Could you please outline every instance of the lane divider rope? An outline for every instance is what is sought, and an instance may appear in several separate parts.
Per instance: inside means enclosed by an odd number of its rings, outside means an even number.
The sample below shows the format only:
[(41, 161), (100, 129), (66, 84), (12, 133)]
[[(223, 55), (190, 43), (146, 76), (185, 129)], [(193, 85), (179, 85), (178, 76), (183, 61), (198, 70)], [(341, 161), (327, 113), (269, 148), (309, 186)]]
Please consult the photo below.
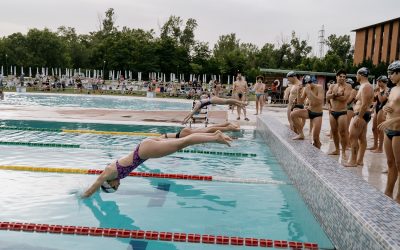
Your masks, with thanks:
[(0, 126), (0, 130), (13, 130), (32, 131), (53, 132), (75, 133), (81, 133), (100, 134), (121, 135), (143, 136), (159, 136), (162, 134), (158, 133), (136, 132), (127, 132), (111, 131), (107, 131), (87, 130), (82, 130), (62, 129), (58, 129), (38, 128), (20, 127)]
[[(51, 143), (42, 143), (22, 142), (21, 142), (0, 141), (0, 145), (20, 146), (41, 147), (65, 148), (72, 148), (89, 149), (93, 149), (116, 150), (127, 150), (127, 147), (115, 146), (108, 147), (104, 147), (92, 145), (67, 144)], [(183, 149), (176, 152), (183, 153), (194, 153), (198, 154), (221, 155), (228, 156), (249, 157), (255, 157), (256, 155), (257, 154), (248, 153), (226, 152), (211, 151), (203, 150)]]
[[(136, 172), (132, 172), (128, 175), (131, 177), (158, 178), (169, 179), (176, 179), (191, 180), (204, 181), (225, 182), (238, 183), (261, 184), (268, 184), (285, 185), (289, 184), (282, 181), (273, 180), (251, 179), (232, 178), (215, 176), (195, 175), (182, 174), (162, 173)], [(0, 165), (0, 170), (28, 171), (35, 172), (49, 172), (60, 173), (83, 174), (87, 174), (100, 175), (104, 170), (91, 169), (69, 168), (38, 167), (26, 166), (20, 166)]]
[(180, 242), (212, 244), (238, 246), (264, 247), (268, 247), (298, 249), (308, 249), (313, 250), (318, 249), (318, 243), (301, 242), (281, 240), (262, 239), (246, 237), (237, 237), (217, 235), (205, 235), (189, 233), (163, 232), (145, 230), (133, 230), (114, 228), (105, 228), (81, 226), (60, 225), (12, 222), (0, 222), (0, 230), (43, 233), (60, 234), (73, 235), (121, 238), (128, 238), (148, 240), (154, 240)]

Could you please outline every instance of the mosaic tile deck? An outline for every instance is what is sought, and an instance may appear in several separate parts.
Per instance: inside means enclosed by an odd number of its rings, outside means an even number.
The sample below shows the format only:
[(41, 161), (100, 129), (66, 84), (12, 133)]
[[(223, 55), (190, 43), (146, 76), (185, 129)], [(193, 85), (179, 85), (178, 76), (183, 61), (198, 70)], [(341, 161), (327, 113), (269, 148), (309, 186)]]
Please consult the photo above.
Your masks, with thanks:
[(298, 189), (306, 203), (317, 219), (337, 249), (400, 249), (400, 206), (370, 185), (360, 177), (348, 171), (335, 160), (330, 158), (311, 145), (309, 141), (297, 141), (290, 139), (296, 135), (284, 125), (273, 118), (265, 115), (257, 118), (257, 132), (262, 136), (273, 152), (293, 183)]

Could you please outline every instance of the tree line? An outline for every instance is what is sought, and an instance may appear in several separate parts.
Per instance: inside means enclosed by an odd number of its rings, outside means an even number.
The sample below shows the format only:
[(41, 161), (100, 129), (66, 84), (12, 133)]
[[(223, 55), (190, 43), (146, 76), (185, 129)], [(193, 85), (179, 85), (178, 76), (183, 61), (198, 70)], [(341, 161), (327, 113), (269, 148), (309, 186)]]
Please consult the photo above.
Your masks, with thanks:
[(106, 79), (108, 70), (130, 70), (136, 72), (162, 72), (166, 74), (203, 74), (222, 75), (225, 82), (228, 75), (236, 75), (237, 71), (247, 76), (249, 81), (254, 81), (256, 76), (260, 74), (260, 68), (266, 68), (334, 72), (342, 68), (353, 74), (360, 65), (370, 68), (372, 74), (378, 75), (386, 73), (387, 64), (382, 63), (374, 67), (371, 61), (366, 61), (359, 65), (353, 65), (353, 51), (349, 35), (338, 36), (333, 34), (327, 38), (326, 43), (328, 50), (323, 59), (310, 55), (312, 48), (307, 41), (299, 38), (293, 30), (289, 39), (278, 44), (266, 43), (260, 48), (254, 44), (241, 42), (234, 33), (222, 35), (212, 49), (207, 42), (196, 40), (194, 33), (198, 25), (196, 20), (191, 18), (185, 20), (177, 16), (171, 16), (161, 27), (159, 36), (152, 30), (134, 29), (125, 26), (121, 28), (116, 26), (114, 9), (110, 8), (105, 12), (105, 16), (101, 21), (100, 29), (86, 34), (77, 34), (75, 28), (62, 26), (54, 32), (46, 28), (42, 30), (36, 29), (30, 29), (26, 34), (16, 33), (0, 38), (0, 65), (8, 66), (41, 67), (94, 69), (105, 70)]

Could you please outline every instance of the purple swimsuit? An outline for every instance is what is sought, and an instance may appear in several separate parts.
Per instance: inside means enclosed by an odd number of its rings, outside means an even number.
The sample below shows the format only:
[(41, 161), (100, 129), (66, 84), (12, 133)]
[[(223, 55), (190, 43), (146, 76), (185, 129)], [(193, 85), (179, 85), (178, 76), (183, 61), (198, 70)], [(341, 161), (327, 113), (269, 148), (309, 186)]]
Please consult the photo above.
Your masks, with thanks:
[(116, 164), (118, 175), (118, 179), (120, 179), (124, 178), (130, 174), (130, 172), (131, 172), (145, 161), (148, 159), (141, 159), (139, 155), (139, 149), (140, 143), (136, 148), (133, 155), (133, 162), (131, 165), (127, 166), (121, 166), (116, 160)]

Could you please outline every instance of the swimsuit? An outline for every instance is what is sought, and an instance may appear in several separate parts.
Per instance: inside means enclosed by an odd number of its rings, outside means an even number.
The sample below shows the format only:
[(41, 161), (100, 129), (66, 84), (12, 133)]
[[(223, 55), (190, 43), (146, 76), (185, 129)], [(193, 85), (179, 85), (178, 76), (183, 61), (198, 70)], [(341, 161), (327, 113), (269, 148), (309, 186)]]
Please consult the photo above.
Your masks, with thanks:
[(200, 109), (202, 109), (202, 108), (211, 104), (210, 98), (206, 98), (208, 99), (204, 99), (200, 100), (201, 106), (200, 104)]
[[(382, 103), (380, 103), (379, 98), (376, 98), (376, 101), (375, 110), (377, 114), (383, 107), (387, 102), (387, 100)], [(381, 96), (383, 96), (385, 92), (383, 91), (380, 92)]]
[[(371, 119), (371, 112), (368, 112), (368, 111), (364, 113), (363, 118), (366, 122), (367, 124)], [(357, 112), (356, 111), (355, 116), (360, 114), (358, 113), (360, 112)]]
[(243, 93), (238, 93), (239, 100), (240, 99), (242, 99), (243, 95)]
[(396, 136), (400, 136), (400, 131), (398, 130), (392, 130), (386, 129), (385, 132), (387, 136), (391, 141), (393, 137)]
[(139, 155), (139, 150), (140, 144), (139, 144), (134, 151), (133, 157), (133, 161), (131, 165), (127, 166), (121, 166), (117, 160), (116, 162), (116, 166), (118, 174), (118, 179), (120, 179), (124, 178), (130, 174), (130, 172), (131, 172), (145, 161), (148, 159), (141, 159)]
[(321, 117), (323, 116), (323, 112), (314, 112), (310, 110), (308, 110), (307, 109), (308, 113), (310, 120), (311, 120), (317, 117)]
[(258, 99), (265, 94), (261, 94), (257, 93), (255, 94), (257, 99)]
[(175, 138), (180, 138), (180, 134), (183, 129), (181, 129), (181, 130), (177, 132)]
[(292, 112), (295, 108), (301, 109), (304, 109), (304, 105), (302, 104), (295, 104), (291, 109)]
[(344, 115), (347, 115), (347, 111), (331, 111), (330, 113), (334, 118), (336, 121), (340, 116)]

